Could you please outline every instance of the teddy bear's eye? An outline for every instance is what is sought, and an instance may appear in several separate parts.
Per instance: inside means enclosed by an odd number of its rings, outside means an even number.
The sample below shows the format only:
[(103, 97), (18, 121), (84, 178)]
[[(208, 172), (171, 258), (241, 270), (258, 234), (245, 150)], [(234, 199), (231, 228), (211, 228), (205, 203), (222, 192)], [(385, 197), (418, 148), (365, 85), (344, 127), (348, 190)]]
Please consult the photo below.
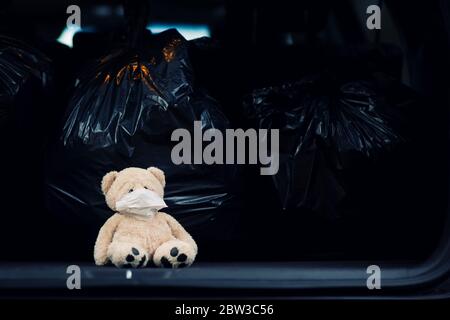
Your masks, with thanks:
[(144, 188), (144, 189), (148, 189), (145, 185)]
[(129, 193), (133, 192), (134, 190), (132, 187), (130, 190), (129, 188)]

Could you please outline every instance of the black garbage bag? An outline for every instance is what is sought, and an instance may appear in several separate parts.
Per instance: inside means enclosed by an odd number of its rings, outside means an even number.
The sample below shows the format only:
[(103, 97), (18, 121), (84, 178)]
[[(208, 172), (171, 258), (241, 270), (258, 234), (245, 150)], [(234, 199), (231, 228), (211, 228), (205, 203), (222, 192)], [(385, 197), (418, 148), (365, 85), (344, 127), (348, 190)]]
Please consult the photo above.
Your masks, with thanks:
[[(20, 245), (34, 238), (33, 227), (40, 218), (40, 214), (43, 210), (42, 191), (42, 168), (44, 156), (44, 148), (46, 132), (46, 126), (42, 124), (49, 112), (50, 106), (52, 70), (50, 61), (44, 54), (22, 42), (5, 36), (0, 36), (0, 147), (1, 151), (0, 162), (2, 170), (2, 183), (0, 187), (1, 201), (6, 205), (12, 205), (15, 209), (10, 212), (4, 212), (2, 225), (5, 226), (0, 236), (1, 240), (5, 239)], [(19, 256), (4, 252), (4, 258), (11, 258)], [(27, 193), (25, 202), (23, 191)], [(20, 258), (25, 258), (19, 254)]]
[(36, 186), (41, 180), (37, 178), (41, 169), (43, 154), (43, 148), (46, 130), (42, 123), (49, 112), (52, 72), (50, 61), (44, 54), (21, 41), (0, 35), (0, 147), (2, 151), (0, 159), (2, 167), (7, 169), (2, 176), (5, 180), (1, 187), (2, 195), (7, 199), (13, 199), (17, 189), (15, 185), (23, 185), (23, 177), (27, 177), (28, 184), (35, 192), (30, 195), (31, 199), (38, 193)]
[(246, 97), (244, 105), (248, 118), (255, 120), (259, 128), (280, 129), (280, 160), (278, 173), (273, 176), (273, 184), (278, 194), (281, 208), (285, 210), (304, 209), (332, 219), (339, 217), (339, 206), (346, 197), (348, 192), (346, 173), (356, 167), (362, 167), (368, 162), (375, 162), (404, 141), (401, 131), (402, 123), (401, 110), (392, 108), (380, 92), (375, 82), (367, 80), (340, 80), (328, 73), (309, 76), (298, 82), (255, 90), (252, 94)]
[[(16, 128), (14, 132), (8, 132), (16, 136), (20, 135), (29, 139), (36, 138), (36, 135), (30, 135), (36, 128), (40, 127), (38, 120), (42, 119), (46, 106), (37, 104), (45, 97), (49, 94), (51, 74), (50, 61), (44, 54), (20, 41), (4, 36), (0, 36), (0, 129), (4, 134), (10, 129)], [(0, 139), (6, 139), (3, 133)], [(29, 141), (31, 146), (33, 146), (33, 140)]]
[(221, 239), (230, 236), (234, 227), (233, 213), (236, 167), (225, 165), (184, 164), (176, 165), (171, 161), (171, 150), (178, 142), (171, 142), (171, 134), (175, 129), (184, 128), (193, 133), (194, 121), (201, 121), (203, 130), (214, 128), (221, 130), (229, 127), (229, 122), (222, 113), (216, 101), (200, 89), (195, 87), (193, 73), (188, 54), (188, 42), (175, 30), (169, 30), (160, 34), (150, 35), (141, 49), (121, 48), (102, 58), (92, 67), (83, 72), (77, 81), (57, 147), (50, 154), (47, 168), (46, 195), (48, 208), (68, 224), (78, 228), (78, 234), (82, 229), (85, 239), (92, 245), (99, 228), (112, 213), (106, 205), (100, 187), (101, 179), (107, 172), (133, 166), (142, 167), (157, 166), (165, 172), (167, 184), (165, 192), (165, 200), (168, 205), (167, 212), (174, 216), (198, 239)]

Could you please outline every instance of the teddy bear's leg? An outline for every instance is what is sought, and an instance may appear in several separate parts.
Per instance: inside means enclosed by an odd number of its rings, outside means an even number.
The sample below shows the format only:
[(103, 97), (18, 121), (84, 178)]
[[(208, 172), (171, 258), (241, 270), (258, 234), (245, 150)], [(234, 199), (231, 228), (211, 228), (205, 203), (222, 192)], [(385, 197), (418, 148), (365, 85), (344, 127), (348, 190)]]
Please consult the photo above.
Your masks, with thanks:
[(157, 248), (153, 256), (153, 260), (154, 264), (158, 267), (175, 268), (181, 268), (189, 266), (193, 263), (196, 255), (196, 250), (192, 246), (186, 242), (180, 240), (174, 239), (166, 242)]
[(110, 261), (116, 266), (120, 268), (134, 268), (145, 267), (149, 259), (149, 255), (143, 246), (133, 243), (126, 243), (117, 241), (113, 241), (110, 245), (108, 249), (108, 256)]

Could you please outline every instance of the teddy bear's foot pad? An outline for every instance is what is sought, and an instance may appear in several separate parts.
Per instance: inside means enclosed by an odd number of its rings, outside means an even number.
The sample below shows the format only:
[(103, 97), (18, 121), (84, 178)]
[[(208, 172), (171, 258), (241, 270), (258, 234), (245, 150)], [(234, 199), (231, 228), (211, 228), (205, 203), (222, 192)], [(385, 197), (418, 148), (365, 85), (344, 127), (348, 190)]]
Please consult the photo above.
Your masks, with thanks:
[(185, 262), (187, 259), (187, 255), (183, 253), (179, 254), (179, 251), (177, 247), (173, 247), (170, 252), (170, 256), (174, 258), (176, 258), (176, 262), (181, 262), (179, 263), (172, 264), (173, 259), (168, 259), (167, 257), (163, 256), (160, 261), (162, 266), (166, 268), (183, 268), (187, 266), (188, 266)]
[[(184, 262), (187, 260), (187, 255), (183, 253), (179, 254), (179, 251), (177, 247), (173, 247), (170, 252), (171, 257), (177, 258), (176, 259), (176, 261), (181, 263), (175, 265), (175, 267), (179, 268), (183, 268), (187, 266), (188, 265)], [(173, 268), (174, 266), (170, 260), (167, 257), (163, 256), (160, 261), (162, 266), (166, 268)]]
[(138, 249), (136, 246), (129, 246), (121, 244), (116, 246), (115, 247), (112, 255), (111, 260), (113, 264), (120, 268), (137, 268), (144, 267), (148, 261), (147, 253), (141, 248)]
[(128, 262), (121, 267), (127, 268), (131, 268), (136, 267), (134, 268), (139, 268), (143, 266), (147, 259), (146, 255), (144, 253), (141, 257), (139, 250), (133, 247), (132, 246), (131, 253), (127, 255), (125, 259)]
[(195, 258), (195, 253), (192, 247), (188, 244), (177, 240), (173, 240), (166, 243), (162, 245), (157, 250), (153, 259), (156, 266), (167, 268), (183, 268), (191, 265)]

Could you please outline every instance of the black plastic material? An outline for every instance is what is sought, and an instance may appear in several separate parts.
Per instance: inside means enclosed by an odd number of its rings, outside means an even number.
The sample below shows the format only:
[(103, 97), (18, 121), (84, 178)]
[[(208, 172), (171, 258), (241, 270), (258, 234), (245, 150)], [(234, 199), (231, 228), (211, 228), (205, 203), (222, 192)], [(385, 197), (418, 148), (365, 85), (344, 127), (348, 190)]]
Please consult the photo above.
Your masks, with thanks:
[(42, 197), (42, 163), (46, 132), (46, 128), (43, 124), (51, 108), (50, 103), (51, 85), (53, 76), (50, 61), (44, 54), (21, 41), (0, 35), (0, 165), (2, 169), (0, 189), (3, 204), (2, 217), (2, 223), (3, 229), (0, 233), (0, 240), (4, 245), (1, 260), (33, 255), (16, 248), (21, 248), (29, 245), (39, 232), (35, 227), (37, 222), (41, 220), (43, 204)]
[(42, 151), (46, 129), (42, 124), (49, 112), (50, 107), (49, 102), (52, 86), (52, 72), (50, 61), (44, 54), (21, 41), (0, 35), (0, 146), (2, 150), (0, 159), (3, 169), (8, 168), (3, 176), (5, 177), (14, 172), (15, 176), (8, 182), (4, 181), (2, 188), (6, 188), (5, 192), (9, 195), (8, 190), (14, 190), (10, 183), (23, 183), (23, 181), (18, 182), (17, 175), (20, 175), (22, 170), (26, 167), (27, 171), (26, 175), (30, 184), (36, 185), (39, 181), (36, 176), (40, 168), (40, 163), (42, 155)]
[(32, 121), (36, 119), (31, 117), (43, 111), (37, 112), (32, 109), (31, 103), (25, 103), (18, 105), (18, 101), (23, 94), (21, 90), (26, 90), (28, 84), (33, 82), (33, 87), (44, 92), (49, 85), (50, 75), (50, 60), (40, 52), (20, 41), (8, 37), (0, 36), (0, 125), (2, 128), (13, 121), (12, 125), (21, 126), (21, 129), (28, 130), (30, 129), (29, 123), (23, 122), (27, 120)]
[(255, 90), (244, 102), (249, 119), (255, 119), (259, 128), (280, 129), (280, 167), (278, 173), (272, 177), (283, 209), (307, 209), (332, 218), (339, 216), (338, 207), (347, 195), (345, 175), (346, 170), (360, 166), (364, 162), (375, 161), (387, 151), (391, 150), (405, 140), (393, 127), (399, 128), (401, 120), (401, 110), (390, 105), (384, 101), (384, 96), (374, 82), (363, 80), (350, 81), (337, 79), (330, 74), (326, 73), (307, 77), (298, 82)]
[(188, 43), (176, 30), (169, 30), (158, 35), (151, 35), (145, 39), (146, 46), (132, 49), (128, 46), (117, 50), (99, 60), (93, 67), (83, 72), (77, 81), (57, 147), (51, 153), (47, 166), (46, 195), (48, 208), (65, 223), (80, 226), (80, 230), (90, 234), (83, 237), (92, 243), (99, 227), (113, 212), (106, 206), (100, 187), (101, 178), (109, 171), (132, 166), (141, 167), (156, 166), (165, 171), (167, 184), (164, 197), (169, 207), (165, 211), (174, 216), (198, 239), (226, 239), (230, 237), (235, 224), (233, 218), (235, 196), (233, 192), (236, 167), (227, 165), (174, 165), (171, 159), (171, 151), (176, 142), (171, 142), (171, 134), (175, 129), (186, 128), (192, 133), (194, 121), (202, 121), (203, 130), (214, 128), (221, 130), (229, 127), (229, 122), (220, 110), (217, 102), (200, 89), (195, 87), (193, 73), (188, 54)]

